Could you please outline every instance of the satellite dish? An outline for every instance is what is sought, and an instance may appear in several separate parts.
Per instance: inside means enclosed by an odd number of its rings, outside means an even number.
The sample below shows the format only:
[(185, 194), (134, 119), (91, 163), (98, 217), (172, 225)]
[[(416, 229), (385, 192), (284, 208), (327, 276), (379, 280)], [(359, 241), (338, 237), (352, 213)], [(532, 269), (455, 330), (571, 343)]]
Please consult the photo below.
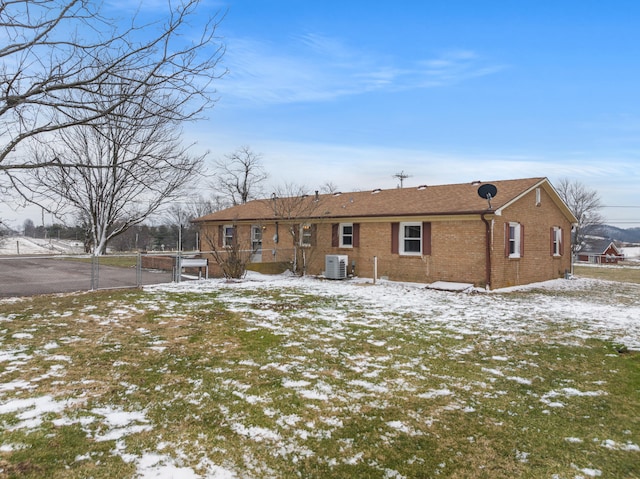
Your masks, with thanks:
[(479, 196), (483, 198), (487, 199), (489, 205), (489, 209), (491, 209), (491, 199), (497, 195), (497, 189), (495, 185), (486, 183), (480, 186), (477, 191)]

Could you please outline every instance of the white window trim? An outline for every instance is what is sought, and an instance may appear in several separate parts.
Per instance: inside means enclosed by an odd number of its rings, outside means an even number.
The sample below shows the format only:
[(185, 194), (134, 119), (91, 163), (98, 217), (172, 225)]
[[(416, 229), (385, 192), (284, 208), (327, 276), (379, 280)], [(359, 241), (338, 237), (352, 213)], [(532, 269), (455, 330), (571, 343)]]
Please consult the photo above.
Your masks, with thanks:
[[(299, 245), (306, 248), (311, 246), (312, 236), (311, 238), (312, 232), (311, 227), (312, 229), (312, 227), (311, 223), (304, 223), (299, 226)], [(305, 237), (304, 232), (305, 226), (309, 227), (308, 243), (304, 241)]]
[[(407, 256), (421, 256), (423, 248), (423, 241), (422, 234), (423, 236), (422, 223), (420, 222), (401, 222), (399, 226), (399, 254)], [(405, 238), (405, 226), (418, 226), (420, 229), (420, 234), (418, 238)], [(413, 241), (419, 241), (420, 246), (418, 252), (410, 251), (405, 251), (405, 239), (409, 239)]]
[[(232, 247), (233, 237), (235, 233), (235, 229), (234, 225), (228, 224), (230, 225), (224, 225), (223, 228), (223, 247), (228, 248)], [(231, 229), (233, 233), (232, 233), (231, 237), (227, 236), (227, 229)], [(227, 240), (230, 239), (231, 243)]]
[(251, 228), (251, 239), (252, 243), (257, 242), (262, 242), (262, 227), (259, 225), (252, 225)]
[[(510, 231), (511, 227), (514, 227), (514, 236), (513, 240), (515, 244), (514, 253), (509, 253), (509, 258), (520, 258), (522, 249), (521, 246), (521, 227), (520, 223), (514, 222), (509, 222), (509, 243), (511, 243), (511, 236)], [(511, 249), (509, 246), (509, 252)]]
[[(338, 231), (339, 237), (339, 247), (342, 248), (353, 248), (354, 233), (353, 224), (354, 223), (341, 223), (340, 222)], [(344, 231), (345, 226), (346, 227), (351, 227), (351, 234), (346, 236), (351, 236), (351, 244), (344, 244), (343, 240), (345, 236)]]
[(553, 227), (553, 257), (557, 257), (561, 256), (562, 240), (562, 229), (559, 227)]

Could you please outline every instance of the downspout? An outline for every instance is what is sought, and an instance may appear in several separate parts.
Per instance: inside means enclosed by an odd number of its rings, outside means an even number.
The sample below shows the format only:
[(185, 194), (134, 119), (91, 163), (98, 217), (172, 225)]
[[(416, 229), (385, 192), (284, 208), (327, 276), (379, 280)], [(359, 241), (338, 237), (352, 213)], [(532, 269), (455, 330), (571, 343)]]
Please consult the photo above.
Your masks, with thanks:
[(484, 217), (490, 212), (484, 212), (481, 214), (481, 218), (485, 225), (486, 232), (485, 235), (485, 277), (486, 289), (489, 290), (491, 289), (491, 231), (490, 222)]

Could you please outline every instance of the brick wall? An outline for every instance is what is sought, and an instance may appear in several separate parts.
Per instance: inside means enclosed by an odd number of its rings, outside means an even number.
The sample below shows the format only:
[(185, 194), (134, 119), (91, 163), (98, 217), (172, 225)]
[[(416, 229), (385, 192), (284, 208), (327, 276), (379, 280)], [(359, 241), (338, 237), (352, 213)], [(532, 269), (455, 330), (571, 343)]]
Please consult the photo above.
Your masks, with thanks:
[[(536, 192), (532, 191), (517, 202), (505, 209), (503, 216), (496, 216), (493, 228), (493, 244), (492, 265), (493, 289), (542, 281), (565, 276), (565, 270), (569, 270), (571, 266), (571, 252), (570, 248), (571, 232), (571, 225), (551, 199), (544, 189), (540, 188), (540, 203), (536, 206)], [(511, 221), (518, 222), (524, 225), (524, 256), (518, 259), (507, 258), (505, 254), (505, 236), (504, 227)], [(553, 226), (562, 227), (562, 256), (555, 256), (551, 254), (550, 231)]]
[[(355, 220), (360, 225), (359, 246), (352, 248), (332, 247), (332, 223), (338, 221), (325, 221), (316, 224), (315, 246), (304, 249), (308, 267), (307, 272), (314, 275), (321, 274), (325, 268), (325, 254), (346, 254), (349, 259), (348, 273), (355, 262), (355, 273), (362, 277), (373, 277), (374, 257), (378, 258), (378, 277), (387, 277), (391, 280), (431, 283), (438, 280), (471, 283), (484, 288), (486, 281), (486, 228), (479, 215), (461, 217), (416, 218), (416, 221), (431, 221), (431, 255), (405, 256), (391, 252), (391, 222), (387, 220), (376, 221), (371, 219)], [(571, 265), (570, 241), (571, 225), (544, 189), (540, 187), (540, 203), (536, 206), (537, 192), (533, 191), (505, 209), (502, 216), (494, 216), (491, 222), (491, 288), (495, 289), (562, 277)], [(290, 225), (280, 222), (277, 226), (273, 223), (264, 223), (262, 230), (263, 263), (284, 263), (293, 261), (293, 240), (289, 231)], [(524, 256), (518, 259), (505, 258), (505, 227), (511, 220), (524, 224)], [(550, 229), (555, 226), (563, 229), (563, 255), (556, 257), (552, 256), (550, 248)], [(237, 224), (239, 238), (250, 247), (250, 224)], [(202, 225), (200, 237), (217, 239), (218, 225)], [(273, 241), (277, 231), (278, 242)], [(298, 247), (299, 261), (302, 249)], [(202, 250), (208, 249), (203, 241)]]
[[(262, 257), (259, 265), (253, 266), (249, 260), (247, 269), (261, 271), (267, 273), (279, 273), (289, 268), (293, 255), (292, 238), (287, 225), (259, 224), (262, 231)], [(201, 246), (202, 256), (209, 259), (210, 277), (222, 277), (222, 269), (217, 265), (215, 257), (211, 252), (214, 248), (224, 257), (224, 248), (219, 247), (219, 224), (203, 224), (200, 228)], [(253, 224), (244, 223), (235, 225), (239, 248), (246, 251), (246, 256), (256, 256), (251, 254), (251, 229)], [(263, 266), (266, 263), (273, 263), (272, 267)], [(278, 241), (274, 240), (277, 231)]]
[(378, 260), (378, 277), (387, 277), (391, 280), (429, 283), (438, 280), (480, 284), (484, 278), (484, 224), (479, 220), (461, 220), (457, 221), (431, 221), (431, 255), (407, 256), (391, 252), (391, 222), (360, 222), (360, 247), (350, 248), (331, 247), (331, 224), (326, 223), (318, 226), (318, 243), (309, 272), (316, 275), (324, 270), (324, 258), (326, 254), (344, 254), (349, 256), (349, 271), (355, 261), (356, 275), (364, 277), (373, 277), (374, 255)]

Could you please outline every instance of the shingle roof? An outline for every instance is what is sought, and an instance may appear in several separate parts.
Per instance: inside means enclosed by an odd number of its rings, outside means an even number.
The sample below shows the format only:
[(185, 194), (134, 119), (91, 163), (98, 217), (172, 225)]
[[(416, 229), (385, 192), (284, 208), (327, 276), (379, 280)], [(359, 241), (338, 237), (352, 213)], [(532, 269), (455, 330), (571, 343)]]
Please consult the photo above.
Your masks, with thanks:
[(617, 252), (617, 248), (610, 239), (596, 239), (590, 238), (586, 239), (582, 247), (580, 248), (579, 253), (586, 254), (595, 254), (600, 255), (606, 252), (611, 244)]
[[(507, 205), (536, 186), (543, 184), (549, 184), (545, 177), (521, 179), (403, 188), (319, 195), (317, 201), (314, 194), (300, 200), (304, 205), (297, 207), (297, 217), (316, 218), (344, 218), (431, 215), (454, 215), (484, 212), (488, 207), (487, 200), (478, 196), (478, 189), (481, 184), (491, 183), (497, 187), (497, 193), (491, 201), (492, 208), (496, 210)], [(275, 213), (274, 207), (281, 207), (288, 199), (264, 199), (251, 201), (245, 204), (218, 211), (194, 220), (195, 222), (218, 221), (235, 221), (278, 220), (288, 216)]]

